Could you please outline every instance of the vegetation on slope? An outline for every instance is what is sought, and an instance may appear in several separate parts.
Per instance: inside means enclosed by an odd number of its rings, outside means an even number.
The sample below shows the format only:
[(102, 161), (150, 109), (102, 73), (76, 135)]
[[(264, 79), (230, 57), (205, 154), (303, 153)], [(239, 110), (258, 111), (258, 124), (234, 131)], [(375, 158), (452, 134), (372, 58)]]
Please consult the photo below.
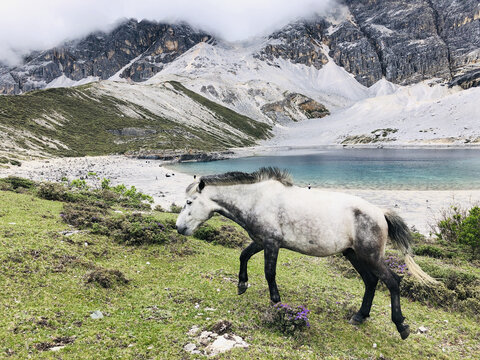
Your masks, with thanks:
[(259, 139), (263, 139), (268, 137), (270, 128), (268, 125), (254, 121), (246, 116), (239, 114), (232, 110), (210, 100), (193, 91), (189, 90), (180, 83), (175, 81), (168, 82), (177, 90), (182, 92), (203, 106), (204, 106), (211, 110), (216, 115), (218, 119), (234, 128), (242, 130), (246, 134)]
[[(207, 151), (252, 145), (257, 140), (268, 136), (270, 127), (234, 112), (220, 105), (215, 104), (175, 83), (176, 88), (185, 93), (189, 97), (194, 97), (200, 106), (206, 107), (220, 123), (226, 124), (243, 132), (246, 136), (234, 134), (219, 126), (218, 133), (213, 133), (179, 123), (155, 114), (139, 105), (93, 91), (95, 85), (86, 85), (73, 88), (61, 88), (36, 91), (18, 96), (0, 96), (0, 137), (6, 138), (0, 149), (7, 153), (30, 152), (38, 155), (69, 156), (99, 155), (144, 150), (198, 150)], [(171, 104), (180, 108), (183, 104)]]
[[(363, 284), (358, 276), (345, 276), (337, 265), (342, 258), (314, 258), (283, 250), (279, 255), (277, 276), (283, 301), (293, 307), (302, 306), (310, 310), (308, 316), (310, 327), (299, 333), (289, 333), (270, 325), (271, 307), (263, 271), (263, 255), (254, 256), (249, 263), (249, 281), (251, 286), (243, 296), (236, 295), (239, 248), (230, 243), (229, 247), (207, 242), (217, 238), (225, 225), (240, 233), (238, 226), (219, 216), (213, 217), (198, 235), (205, 240), (178, 235), (173, 228), (176, 214), (155, 211), (133, 215), (134, 210), (103, 201), (99, 191), (97, 201), (91, 197), (71, 202), (68, 196), (62, 202), (38, 198), (38, 185), (28, 181), (2, 180), (5, 191), (0, 191), (0, 279), (2, 283), (0, 317), (0, 357), (15, 359), (33, 358), (40, 359), (102, 359), (107, 358), (164, 359), (197, 358), (185, 351), (184, 346), (193, 340), (187, 334), (194, 324), (204, 331), (220, 320), (230, 323), (230, 331), (240, 336), (250, 345), (248, 349), (236, 349), (215, 358), (230, 359), (256, 358), (267, 359), (342, 359), (351, 358), (416, 359), (420, 358), (453, 359), (477, 358), (480, 353), (478, 315), (461, 308), (443, 309), (434, 303), (425, 306), (423, 298), (412, 301), (402, 297), (403, 310), (413, 330), (408, 340), (402, 342), (390, 318), (390, 299), (387, 290), (381, 286), (374, 300), (371, 318), (361, 326), (348, 325), (347, 318), (359, 307), (363, 293)], [(420, 264), (440, 267), (446, 271), (462, 271), (479, 280), (479, 268), (466, 261), (416, 257)], [(80, 205), (98, 213), (95, 219), (87, 214), (77, 228), (68, 225), (79, 211)], [(145, 235), (153, 221), (164, 236), (156, 240)], [(414, 333), (421, 326), (427, 328), (425, 333)], [(78, 188), (68, 188), (67, 192), (79, 193)], [(130, 234), (127, 241), (120, 235)], [(111, 225), (115, 232), (106, 231)]]

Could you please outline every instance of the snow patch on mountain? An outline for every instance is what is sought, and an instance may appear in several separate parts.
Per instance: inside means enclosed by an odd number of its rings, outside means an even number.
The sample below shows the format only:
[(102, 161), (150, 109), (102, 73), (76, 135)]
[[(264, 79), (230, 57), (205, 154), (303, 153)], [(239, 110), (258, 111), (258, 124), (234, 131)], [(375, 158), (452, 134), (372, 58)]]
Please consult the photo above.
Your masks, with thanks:
[(63, 74), (50, 82), (44, 87), (47, 88), (55, 88), (70, 87), (82, 85), (87, 84), (93, 82), (99, 81), (99, 77), (90, 76), (77, 81), (71, 79), (67, 77)]
[[(311, 147), (336, 144), (340, 144), (347, 139), (355, 139), (355, 137), (369, 137), (373, 140), (369, 143), (379, 146), (393, 144), (402, 146), (417, 145), (457, 145), (474, 144), (480, 142), (480, 129), (478, 125), (480, 121), (477, 102), (480, 97), (480, 88), (473, 88), (462, 91), (460, 87), (450, 88), (439, 85), (431, 86), (426, 83), (422, 83), (410, 86), (399, 87), (394, 92), (362, 100), (353, 105), (324, 118), (308, 120), (285, 127), (276, 129), (277, 136), (263, 145), (270, 146), (294, 146)], [(384, 91), (386, 85), (378, 84), (379, 90)], [(386, 132), (385, 136), (380, 134)]]
[(330, 110), (340, 109), (353, 104), (357, 101), (371, 96), (369, 89), (357, 82), (354, 77), (330, 60), (321, 70), (300, 64), (294, 64), (287, 60), (277, 59), (271, 64), (256, 58), (255, 54), (268, 44), (268, 40), (258, 39), (249, 43), (218, 44), (214, 45), (203, 43), (198, 44), (174, 61), (169, 64), (160, 72), (146, 82), (148, 84), (156, 84), (171, 80), (179, 81), (189, 88), (235, 111), (261, 121), (272, 122), (259, 110), (264, 104), (283, 100), (286, 92), (291, 92), (303, 94), (323, 104)]

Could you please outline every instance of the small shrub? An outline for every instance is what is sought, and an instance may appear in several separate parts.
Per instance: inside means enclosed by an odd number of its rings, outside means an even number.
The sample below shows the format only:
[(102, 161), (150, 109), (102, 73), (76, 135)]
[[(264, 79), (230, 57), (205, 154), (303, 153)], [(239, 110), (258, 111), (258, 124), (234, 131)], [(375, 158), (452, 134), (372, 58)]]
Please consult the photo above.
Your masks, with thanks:
[(471, 258), (478, 257), (480, 246), (480, 207), (476, 206), (467, 211), (457, 206), (453, 206), (448, 210), (443, 212), (441, 218), (433, 228), (437, 239), (444, 241), (450, 244), (459, 244), (469, 246), (471, 251)]
[(410, 232), (412, 236), (413, 243), (424, 243), (426, 241), (426, 237), (422, 234), (417, 231), (413, 230)]
[(118, 242), (130, 245), (173, 243), (184, 239), (176, 237), (175, 224), (172, 220), (161, 223), (152, 216), (147, 216), (137, 213), (118, 216), (112, 216), (108, 214), (107, 209), (86, 203), (66, 203), (60, 215), (65, 222), (80, 229), (89, 229), (94, 234), (109, 236), (113, 237)]
[(121, 271), (117, 270), (107, 269), (101, 268), (97, 268), (97, 269), (89, 273), (85, 276), (85, 280), (88, 285), (92, 283), (97, 284), (104, 288), (111, 288), (118, 284), (128, 284), (129, 281)]
[(103, 178), (101, 182), (101, 188), (104, 189), (110, 189), (110, 186), (111, 180), (104, 178)]
[(223, 225), (218, 229), (217, 229), (210, 225), (206, 224), (197, 229), (194, 233), (193, 236), (197, 238), (217, 245), (221, 245), (226, 247), (233, 248), (243, 247), (245, 245), (250, 242), (249, 237), (233, 226), (227, 225)]
[(70, 188), (84, 189), (88, 189), (88, 186), (85, 180), (83, 179), (75, 179), (71, 181), (69, 185)]
[(433, 257), (434, 258), (444, 258), (451, 257), (451, 254), (447, 254), (443, 249), (439, 247), (434, 245), (424, 244), (425, 245), (421, 245), (414, 247), (414, 251), (416, 255)]
[(213, 243), (220, 245), (231, 248), (236, 248), (243, 247), (251, 241), (249, 237), (234, 226), (226, 225), (222, 225), (220, 228), (219, 234)]
[(478, 256), (478, 249), (480, 249), (480, 207), (477, 206), (470, 209), (468, 215), (462, 220), (460, 228), (458, 232), (458, 241), (462, 244), (470, 246), (472, 253), (472, 257)]
[(128, 207), (137, 208), (146, 208), (150, 209), (150, 205), (144, 203), (144, 202), (153, 203), (153, 198), (150, 196), (141, 192), (137, 191), (136, 186), (131, 186), (129, 190), (124, 184), (120, 184), (114, 187), (110, 187), (110, 180), (104, 178), (101, 183), (101, 188), (105, 191), (110, 191), (119, 194), (120, 198), (119, 202), (123, 205)]
[(48, 182), (46, 183), (42, 183), (38, 186), (37, 191), (37, 196), (44, 199), (48, 200), (63, 201), (73, 201), (73, 198), (72, 194), (69, 194), (68, 189), (64, 185), (57, 183), (52, 183)]
[(422, 264), (422, 268), (435, 278), (440, 279), (442, 283), (433, 287), (421, 283), (413, 277), (409, 276), (404, 276), (400, 284), (402, 297), (403, 295), (415, 301), (419, 301), (428, 305), (455, 311), (462, 311), (473, 315), (478, 316), (480, 308), (480, 279), (475, 275), (443, 266), (437, 266), (430, 264)]
[(12, 176), (8, 176), (10, 177), (0, 179), (0, 182), (5, 185), (3, 186), (4, 190), (16, 190), (20, 188), (25, 189), (31, 189), (33, 188), (37, 185), (34, 181), (24, 178)]
[(67, 202), (82, 202), (87, 204), (91, 204), (103, 207), (111, 206), (117, 204), (126, 207), (136, 209), (150, 209), (148, 202), (153, 202), (153, 198), (138, 191), (133, 186), (129, 189), (124, 185), (120, 185), (114, 188), (107, 186), (103, 186), (98, 189), (89, 188), (84, 180), (77, 179), (70, 182), (69, 186), (59, 183), (52, 183), (48, 182), (39, 184), (36, 192), (38, 197), (49, 200), (53, 200)]
[(170, 207), (170, 212), (173, 213), (180, 213), (182, 209), (182, 207), (177, 205), (174, 203), (172, 203)]
[(154, 209), (154, 211), (161, 212), (165, 212), (165, 209), (159, 204), (157, 204)]
[(92, 228), (93, 224), (99, 224), (103, 222), (106, 214), (106, 210), (98, 207), (82, 203), (71, 203), (73, 204), (68, 203), (64, 205), (62, 213), (60, 215), (63, 220), (68, 224), (80, 229)]
[(20, 167), (21, 166), (21, 162), (17, 160), (11, 159), (10, 162), (11, 165), (18, 166)]
[(107, 217), (100, 223), (92, 227), (93, 233), (111, 236), (117, 241), (127, 245), (158, 244), (167, 243), (175, 240), (171, 235), (174, 228), (170, 222), (161, 223), (153, 217), (135, 213), (121, 216), (122, 217)]
[(460, 227), (463, 220), (466, 216), (466, 211), (458, 206), (451, 206), (450, 208), (441, 212), (439, 220), (432, 227), (433, 232), (438, 239), (454, 243), (458, 241), (458, 236)]
[(217, 229), (210, 225), (206, 224), (204, 224), (195, 231), (193, 235), (195, 237), (198, 239), (203, 240), (209, 242), (214, 242), (216, 237), (219, 235), (219, 231)]
[(291, 307), (289, 304), (278, 303), (268, 309), (265, 318), (265, 322), (283, 333), (291, 335), (304, 330), (310, 327), (308, 316), (309, 310), (303, 306)]

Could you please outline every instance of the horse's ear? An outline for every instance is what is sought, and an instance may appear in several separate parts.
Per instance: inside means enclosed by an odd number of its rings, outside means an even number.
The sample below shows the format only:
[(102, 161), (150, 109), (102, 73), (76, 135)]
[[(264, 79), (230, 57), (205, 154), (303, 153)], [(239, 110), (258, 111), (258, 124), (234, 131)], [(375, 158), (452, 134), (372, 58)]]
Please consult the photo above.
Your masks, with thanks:
[(199, 191), (202, 191), (205, 186), (205, 182), (202, 180), (200, 180), (198, 187)]

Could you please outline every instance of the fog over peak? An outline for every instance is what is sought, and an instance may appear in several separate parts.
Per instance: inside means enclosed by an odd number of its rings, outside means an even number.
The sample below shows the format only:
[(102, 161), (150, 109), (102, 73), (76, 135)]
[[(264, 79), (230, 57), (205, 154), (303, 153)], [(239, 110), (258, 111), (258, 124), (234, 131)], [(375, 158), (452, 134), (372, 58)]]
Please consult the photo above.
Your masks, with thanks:
[(215, 0), (177, 0), (173, 1), (157, 0), (2, 0), (0, 19), (0, 62), (12, 65), (20, 62), (22, 56), (30, 51), (51, 48), (67, 40), (82, 37), (93, 31), (110, 31), (121, 19), (132, 18), (173, 23), (182, 21), (228, 41), (244, 40), (256, 36), (265, 35), (298, 18), (310, 16), (315, 13), (323, 13), (333, 6), (335, 0), (245, 0), (241, 1)]

